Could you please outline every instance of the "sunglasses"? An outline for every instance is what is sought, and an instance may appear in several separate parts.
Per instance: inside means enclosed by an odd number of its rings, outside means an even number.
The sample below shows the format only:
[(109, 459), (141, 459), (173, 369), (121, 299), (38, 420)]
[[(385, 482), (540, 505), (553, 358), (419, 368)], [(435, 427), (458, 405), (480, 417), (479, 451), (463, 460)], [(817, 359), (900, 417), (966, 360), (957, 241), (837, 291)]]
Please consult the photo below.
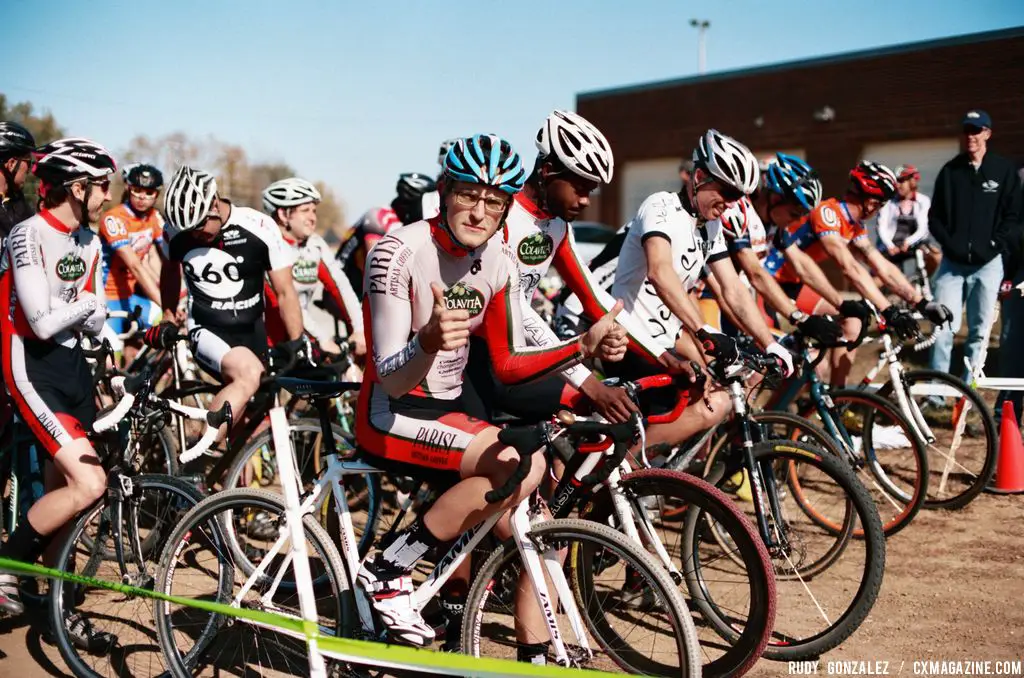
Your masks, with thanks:
[(159, 191), (155, 189), (136, 187), (132, 187), (129, 189), (132, 196), (139, 198), (155, 198)]
[(971, 125), (967, 125), (963, 127), (963, 132), (965, 135), (972, 136), (977, 135), (983, 132), (985, 128)]
[(502, 214), (508, 206), (510, 201), (493, 195), (482, 195), (478, 193), (467, 191), (455, 191), (454, 196), (456, 204), (462, 207), (473, 208), (482, 200), (484, 204), (485, 211), (494, 214)]

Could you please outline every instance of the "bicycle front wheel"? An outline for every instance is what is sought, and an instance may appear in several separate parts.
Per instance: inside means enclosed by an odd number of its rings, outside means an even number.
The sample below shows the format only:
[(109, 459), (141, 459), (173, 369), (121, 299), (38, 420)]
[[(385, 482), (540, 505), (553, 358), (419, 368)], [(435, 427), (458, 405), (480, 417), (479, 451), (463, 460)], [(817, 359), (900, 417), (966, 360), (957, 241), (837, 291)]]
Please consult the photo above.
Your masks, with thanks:
[[(534, 524), (529, 535), (541, 553), (553, 549), (581, 572), (571, 577), (574, 603), (583, 618), (582, 638), (570, 635), (572, 626), (564, 603), (560, 605), (549, 573), (544, 574), (553, 599), (551, 610), (572, 663), (577, 666), (645, 675), (683, 677), (700, 676), (701, 660), (699, 642), (692, 618), (675, 583), (648, 553), (612, 528), (585, 520), (561, 519)], [(518, 615), (512, 604), (491, 596), (492, 590), (504, 581), (518, 581), (523, 570), (522, 561), (512, 539), (503, 543), (480, 568), (467, 597), (462, 633), (463, 650), (476, 657), (514, 658), (518, 643), (545, 643), (550, 639), (543, 624), (539, 631)], [(652, 606), (640, 612), (628, 603), (627, 582), (635, 579), (652, 593)], [(530, 592), (517, 597), (531, 605), (537, 605)], [(529, 581), (522, 581), (521, 587), (530, 587)]]
[[(162, 475), (142, 475), (131, 478), (132, 492), (121, 504), (120, 536), (123, 547), (123, 567), (116, 557), (114, 521), (117, 504), (105, 499), (82, 514), (73, 526), (60, 549), (57, 562), (64, 571), (108, 582), (117, 582), (151, 590), (158, 568), (159, 545), (169, 536), (182, 517), (204, 498), (195, 487), (178, 478)], [(163, 673), (164, 669), (153, 625), (151, 600), (84, 584), (54, 579), (50, 584), (49, 621), (60, 654), (74, 674), (80, 678), (134, 677), (147, 678)], [(76, 633), (77, 642), (72, 639), (69, 626), (92, 631), (86, 634)], [(87, 647), (80, 646), (84, 637), (90, 641)]]
[[(292, 548), (282, 498), (269, 492), (242, 488), (223, 491), (204, 500), (184, 517), (166, 544), (156, 585), (158, 591), (177, 597), (197, 598), (300, 618), (297, 587), (290, 553)], [(251, 621), (159, 601), (155, 607), (157, 637), (173, 678), (188, 678), (204, 666), (231, 674), (309, 676), (309, 666), (305, 637), (270, 626), (260, 626)], [(320, 631), (338, 635), (348, 611), (351, 594), (341, 558), (326, 532), (309, 514), (302, 519)], [(238, 542), (235, 548), (226, 547), (225, 525), (232, 525), (237, 517), (256, 513), (268, 515), (273, 529), (252, 538), (241, 530), (228, 528)], [(249, 575), (234, 559), (239, 547), (249, 560), (265, 569)]]
[[(846, 462), (818, 449), (795, 441), (772, 440), (753, 445), (752, 453), (762, 485), (748, 494), (737, 490), (739, 479), (750, 476), (743, 450), (731, 445), (709, 458), (708, 480), (721, 489), (735, 494), (741, 508), (753, 518), (763, 517), (768, 532), (761, 535), (767, 542), (775, 566), (778, 603), (773, 634), (763, 656), (777, 660), (800, 660), (814, 658), (839, 645), (858, 628), (872, 608), (881, 587), (885, 563), (885, 538), (875, 503)], [(818, 510), (841, 529), (834, 531), (807, 517), (792, 489), (795, 476)], [(851, 538), (858, 527), (863, 529), (863, 539)], [(765, 496), (768, 504), (762, 509), (757, 501), (758, 496)]]
[[(977, 391), (956, 376), (938, 371), (921, 369), (906, 372), (903, 376), (904, 392), (908, 394), (912, 417), (924, 434), (929, 464), (928, 492), (923, 506), (928, 509), (959, 509), (967, 505), (990, 483), (995, 472), (998, 447), (997, 429), (991, 411)], [(892, 399), (895, 395), (891, 381), (880, 388), (879, 395)]]

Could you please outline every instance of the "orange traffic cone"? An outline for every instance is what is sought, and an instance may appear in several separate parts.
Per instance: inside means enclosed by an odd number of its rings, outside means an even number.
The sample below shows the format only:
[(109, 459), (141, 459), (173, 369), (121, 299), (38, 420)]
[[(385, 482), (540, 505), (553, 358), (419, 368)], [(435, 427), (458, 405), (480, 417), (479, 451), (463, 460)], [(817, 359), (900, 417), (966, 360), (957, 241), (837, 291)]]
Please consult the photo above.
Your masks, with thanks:
[(1000, 438), (1000, 446), (997, 469), (994, 485), (989, 489), (993, 492), (1003, 494), (1024, 493), (1024, 444), (1012, 403), (1004, 400), (1002, 412)]

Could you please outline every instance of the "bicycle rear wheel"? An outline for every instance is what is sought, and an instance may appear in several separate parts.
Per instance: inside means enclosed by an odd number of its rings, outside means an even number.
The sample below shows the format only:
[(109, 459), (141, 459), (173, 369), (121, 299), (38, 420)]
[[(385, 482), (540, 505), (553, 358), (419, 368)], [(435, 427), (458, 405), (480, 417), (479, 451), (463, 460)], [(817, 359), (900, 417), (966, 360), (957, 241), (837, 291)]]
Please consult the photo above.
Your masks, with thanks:
[[(603, 650), (586, 659), (574, 635), (570, 637), (570, 626), (557, 601), (552, 599), (552, 610), (574, 665), (614, 671), (616, 667), (627, 672), (645, 675), (683, 677), (700, 675), (701, 658), (698, 638), (690, 615), (675, 583), (647, 552), (610, 527), (583, 520), (561, 519), (541, 522), (532, 527), (530, 536), (541, 552), (550, 547), (564, 553), (568, 563), (579, 568), (580, 575), (569, 577), (575, 599), (589, 632), (587, 642), (592, 650)], [(542, 637), (530, 636), (520, 642), (516, 633), (516, 614), (509, 603), (489, 599), (494, 586), (510, 577), (514, 582), (522, 570), (522, 562), (512, 539), (504, 542), (484, 563), (473, 582), (466, 602), (462, 633), (463, 650), (474, 656), (515, 657), (517, 642), (539, 643), (548, 641), (546, 629)], [(639, 578), (643, 586), (651, 588), (654, 603), (649, 611), (641, 612), (626, 606), (626, 575)], [(550, 578), (546, 577), (549, 589), (554, 593)], [(603, 569), (594, 566), (603, 562)]]
[[(126, 572), (122, 571), (114, 554), (113, 505), (105, 499), (86, 511), (74, 524), (60, 549), (57, 562), (62, 570), (86, 577), (128, 584), (151, 590), (158, 567), (159, 546), (170, 534), (183, 516), (203, 499), (197, 488), (180, 479), (163, 475), (142, 475), (131, 478), (133, 493), (122, 505), (122, 534)], [(153, 625), (151, 600), (69, 581), (53, 580), (50, 585), (49, 622), (58, 650), (72, 672), (80, 678), (149, 677), (163, 673), (164, 669)], [(116, 642), (82, 649), (71, 640), (67, 626), (68, 620), (91, 626), (97, 634), (109, 634)], [(138, 527), (140, 550), (132, 544), (129, 524), (133, 520)]]
[[(922, 432), (926, 432), (926, 448), (929, 461), (928, 494), (923, 504), (926, 509), (959, 509), (967, 505), (990, 483), (995, 472), (998, 452), (998, 434), (995, 422), (990, 410), (978, 392), (956, 376), (939, 371), (922, 369), (905, 372), (903, 376), (904, 392), (910, 393), (910, 405), (914, 419), (923, 423)], [(950, 407), (928, 407), (925, 401), (932, 396), (942, 398)], [(890, 381), (879, 390), (879, 395), (891, 399), (895, 397), (893, 386)]]
[[(752, 453), (762, 480), (761, 492), (777, 501), (777, 510), (769, 510), (765, 518), (768, 525), (769, 550), (775, 566), (778, 601), (774, 631), (763, 656), (777, 660), (800, 660), (814, 658), (839, 645), (859, 627), (877, 599), (885, 569), (885, 538), (876, 506), (847, 463), (817, 448), (799, 442), (774, 440), (755, 444)], [(730, 447), (713, 452), (708, 461), (707, 480), (725, 491), (736, 491), (735, 482), (747, 463), (741, 449)], [(842, 528), (838, 532), (822, 527), (801, 510), (790, 486), (795, 475), (806, 493), (812, 493), (816, 509)], [(755, 503), (737, 496), (743, 511), (756, 518)], [(851, 538), (858, 527), (863, 528), (863, 539)]]
[[(769, 641), (774, 622), (776, 599), (774, 570), (766, 548), (750, 523), (724, 494), (700, 478), (679, 472), (662, 469), (647, 469), (623, 475), (619, 483), (631, 506), (635, 520), (645, 521), (653, 537), (661, 542), (685, 585), (680, 587), (692, 612), (699, 612), (702, 618), (695, 621), (701, 645), (704, 678), (742, 676), (756, 663)], [(606, 525), (614, 520), (610, 494), (604, 487), (580, 516)], [(646, 548), (661, 563), (651, 543)], [(662, 514), (671, 509), (669, 520), (662, 519)], [(682, 520), (675, 516), (675, 509), (682, 510)]]
[[(280, 549), (271, 554), (271, 549), (279, 534), (287, 532), (283, 499), (269, 492), (241, 488), (223, 491), (204, 500), (183, 518), (163, 549), (156, 589), (166, 594), (230, 604), (241, 594), (240, 606), (301, 618), (294, 572), (290, 565), (291, 540), (286, 537)], [(155, 607), (157, 637), (169, 668), (175, 678), (187, 678), (204, 666), (220, 671), (240, 674), (309, 676), (309, 667), (305, 639), (274, 628), (257, 626), (252, 622), (159, 601)], [(320, 631), (338, 635), (348, 614), (351, 593), (342, 560), (325, 531), (309, 514), (303, 520)], [(251, 579), (235, 561), (236, 548), (227, 548), (224, 524), (231, 524), (236, 516), (260, 511), (270, 516), (276, 528), (271, 535), (248, 539), (238, 530), (233, 531), (249, 561), (260, 563), (270, 557), (262, 574)], [(253, 585), (243, 596), (242, 588), (247, 582)]]

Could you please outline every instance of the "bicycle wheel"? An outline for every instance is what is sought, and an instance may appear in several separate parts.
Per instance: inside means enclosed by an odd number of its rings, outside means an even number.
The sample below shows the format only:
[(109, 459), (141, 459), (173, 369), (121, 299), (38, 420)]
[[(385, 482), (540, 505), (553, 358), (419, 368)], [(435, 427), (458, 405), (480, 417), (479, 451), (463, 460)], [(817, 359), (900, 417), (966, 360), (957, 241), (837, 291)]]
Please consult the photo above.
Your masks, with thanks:
[[(798, 660), (814, 658), (839, 645), (857, 629), (872, 608), (882, 584), (885, 561), (885, 539), (876, 505), (846, 462), (801, 442), (775, 440), (755, 444), (751, 452), (760, 472), (763, 493), (778, 505), (766, 515), (769, 548), (775, 567), (778, 602), (774, 631), (763, 656), (778, 660)], [(721, 489), (731, 489), (736, 477), (747, 463), (741, 449), (731, 445), (710, 456), (707, 480)], [(823, 527), (802, 512), (791, 488), (792, 477), (800, 478), (800, 486), (812, 497), (816, 510), (842, 528), (837, 532)], [(739, 507), (756, 518), (754, 503), (742, 500)], [(852, 539), (855, 528), (863, 527), (864, 538)]]
[[(842, 458), (847, 460), (878, 509), (886, 536), (891, 537), (908, 525), (924, 504), (928, 491), (928, 455), (923, 442), (910, 423), (890, 401), (879, 395), (855, 389), (840, 389), (830, 393), (831, 403), (827, 416), (836, 425), (839, 435), (833, 440), (845, 448)], [(839, 525), (817, 511), (799, 484), (799, 478), (794, 477), (793, 489), (801, 509), (827, 529), (840, 529)], [(820, 412), (814, 409), (803, 414), (814, 422), (822, 421)], [(859, 529), (853, 534), (858, 538), (864, 535)]]
[[(649, 469), (626, 474), (619, 483), (633, 510), (649, 527), (651, 536), (660, 541), (686, 585), (682, 590), (691, 611), (698, 611), (703, 619), (695, 620), (702, 653), (702, 674), (705, 678), (742, 676), (756, 663), (770, 639), (774, 621), (776, 602), (774, 570), (767, 549), (749, 522), (724, 494), (699, 478), (676, 471)], [(582, 517), (604, 524), (614, 521), (610, 494), (604, 487), (594, 498)], [(682, 522), (676, 516), (664, 521), (661, 514), (670, 508), (683, 510)], [(721, 542), (710, 535), (713, 531), (720, 535)]]
[[(149, 599), (61, 580), (50, 582), (49, 623), (59, 652), (73, 673), (80, 678), (125, 676), (148, 677), (163, 674), (164, 668), (153, 627), (152, 604)], [(104, 552), (115, 553), (112, 525), (114, 505), (107, 500), (97, 503), (75, 522), (59, 550), (57, 563), (65, 571), (92, 578), (123, 583), (151, 590), (158, 566), (158, 548), (146, 548), (145, 544), (159, 544), (170, 535), (182, 516), (203, 499), (198, 490), (181, 479), (163, 475), (141, 475), (131, 478), (132, 495), (121, 505), (125, 568), (123, 572), (116, 557), (105, 557)], [(91, 626), (95, 633), (93, 647), (80, 647), (71, 639), (67, 624), (71, 620)], [(140, 549), (133, 546), (131, 522), (137, 525)], [(108, 642), (98, 634), (110, 634), (115, 643)]]
[[(530, 537), (540, 552), (552, 547), (565, 552), (569, 563), (578, 563), (588, 588), (577, 587), (578, 577), (572, 577), (574, 598), (592, 638), (585, 639), (592, 650), (604, 650), (587, 660), (579, 645), (570, 643), (570, 625), (562, 607), (553, 598), (550, 613), (554, 615), (573, 664), (612, 671), (617, 667), (630, 673), (660, 676), (700, 676), (700, 645), (692, 620), (677, 586), (647, 552), (610, 527), (583, 520), (561, 519), (539, 522), (532, 527)], [(514, 657), (517, 639), (513, 606), (505, 602), (489, 600), (494, 584), (508, 577), (517, 578), (523, 564), (513, 540), (509, 538), (486, 560), (474, 580), (467, 597), (462, 632), (462, 646), (472, 656)], [(627, 576), (638, 578), (642, 585), (651, 589), (654, 603), (651, 609), (643, 612), (628, 608), (624, 594)], [(546, 628), (542, 637), (524, 629), (525, 642), (544, 642), (548, 640)], [(608, 563), (603, 570), (592, 566), (598, 561)], [(547, 575), (549, 590), (555, 591)]]
[[(905, 372), (903, 376), (904, 392), (909, 393), (912, 418), (925, 436), (929, 465), (928, 493), (923, 506), (929, 509), (958, 509), (967, 505), (990, 483), (995, 472), (998, 452), (998, 432), (991, 411), (977, 391), (956, 376), (939, 371), (922, 369)], [(925, 401), (930, 397), (942, 397), (951, 407), (927, 407)], [(891, 381), (880, 388), (879, 395), (891, 399), (896, 398)]]
[[(271, 429), (267, 429), (253, 438), (237, 456), (224, 478), (223, 488), (263, 487), (281, 493), (276, 467), (277, 457), (274, 452)], [(357, 537), (360, 558), (367, 554), (374, 541), (381, 513), (381, 495), (379, 474), (351, 474), (344, 477), (349, 510)], [(302, 493), (310, 490), (326, 468), (326, 443), (319, 420), (311, 419), (289, 420), (290, 437), (297, 468), (297, 477), (302, 479)], [(317, 513), (320, 522), (335, 539), (338, 533), (338, 521), (333, 495), (328, 487)], [(336, 452), (343, 459), (355, 454), (351, 436), (345, 433), (340, 425), (332, 424)]]
[[(170, 595), (203, 599), (301, 618), (296, 584), (288, 555), (292, 544), (286, 536), (279, 550), (271, 552), (278, 533), (287, 534), (283, 498), (266, 491), (236, 488), (206, 498), (183, 518), (165, 546), (155, 589)], [(309, 676), (309, 667), (305, 639), (273, 628), (257, 626), (248, 621), (158, 601), (154, 609), (157, 637), (167, 665), (175, 678), (187, 678), (203, 668), (235, 674)], [(311, 515), (303, 519), (320, 630), (338, 635), (349, 609), (350, 589), (341, 558), (324, 530)], [(232, 549), (226, 547), (224, 525), (233, 522), (233, 516), (260, 511), (270, 515), (278, 528), (272, 537), (247, 540), (243, 545), (248, 557), (262, 564), (265, 558), (272, 558), (264, 571), (249, 582), (234, 558)], [(243, 594), (243, 585), (252, 584)]]

